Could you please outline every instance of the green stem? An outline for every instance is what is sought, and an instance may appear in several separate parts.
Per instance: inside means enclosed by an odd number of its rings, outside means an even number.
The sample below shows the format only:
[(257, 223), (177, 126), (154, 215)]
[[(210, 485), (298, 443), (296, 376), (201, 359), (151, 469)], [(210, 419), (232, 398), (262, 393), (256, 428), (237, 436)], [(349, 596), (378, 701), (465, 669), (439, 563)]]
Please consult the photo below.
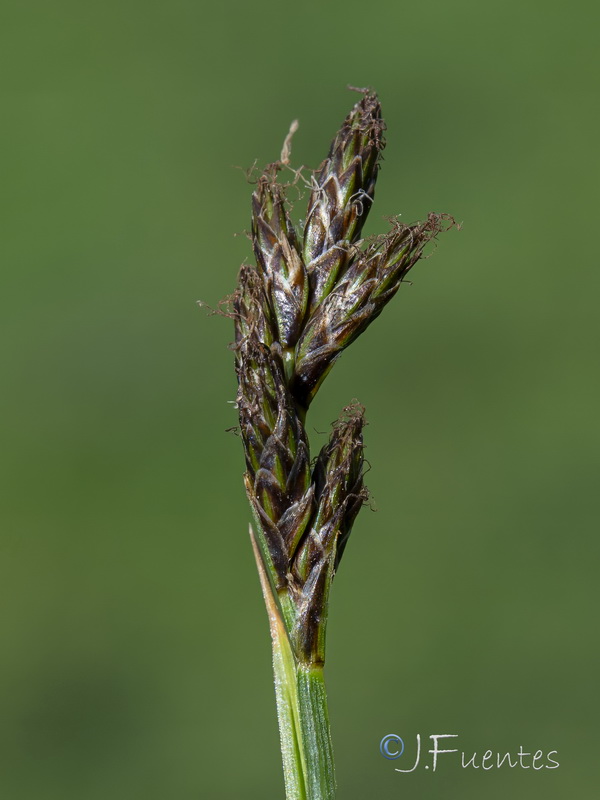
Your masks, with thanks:
[(310, 797), (307, 785), (309, 778), (310, 765), (305, 750), (298, 689), (296, 665), (287, 634), (280, 618), (272, 620), (271, 610), (267, 604), (271, 627), (273, 654), (273, 663), (277, 710), (285, 785), (287, 800), (306, 800)]
[(300, 664), (297, 669), (297, 687), (298, 709), (300, 718), (304, 750), (308, 768), (306, 776), (308, 800), (334, 800), (336, 787), (333, 754), (328, 715), (327, 700), (322, 666), (306, 667)]
[(274, 677), (286, 796), (286, 800), (335, 800), (335, 775), (322, 666), (310, 666), (298, 664), (294, 655), (278, 602), (274, 596), (254, 535), (251, 530), (251, 537), (268, 615), (272, 640)]

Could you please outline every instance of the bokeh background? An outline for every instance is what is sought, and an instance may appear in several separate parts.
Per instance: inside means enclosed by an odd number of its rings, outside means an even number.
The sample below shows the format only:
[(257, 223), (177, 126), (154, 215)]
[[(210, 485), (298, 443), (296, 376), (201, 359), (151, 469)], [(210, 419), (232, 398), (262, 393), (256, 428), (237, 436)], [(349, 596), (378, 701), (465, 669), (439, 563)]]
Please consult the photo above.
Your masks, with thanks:
[[(341, 800), (412, 798), (588, 798), (597, 791), (598, 561), (598, 153), (598, 5), (590, 2), (369, 2), (241, 3), (7, 0), (2, 11), (1, 241), (2, 257), (0, 795), (7, 800), (173, 800), (283, 797), (267, 625), (247, 534), (241, 443), (225, 430), (235, 424), (231, 322), (199, 311), (196, 299), (214, 305), (233, 289), (238, 265), (251, 254), (246, 236), (251, 188), (241, 168), (276, 159), (291, 119), (300, 118), (293, 162), (316, 166), (356, 96), (344, 87), (372, 85), (380, 93), (388, 126), (388, 146), (367, 234), (383, 230), (391, 213), (411, 222), (431, 210), (452, 212), (464, 227), (447, 234), (375, 325), (338, 363), (314, 405), (310, 429), (315, 449), (342, 407), (355, 397), (367, 406), (368, 481), (377, 511), (361, 512), (332, 596), (327, 676)], [(558, 750), (559, 770), (464, 770), (448, 757), (437, 771), (400, 775), (378, 754), (379, 739), (389, 732), (404, 736), (412, 753), (416, 734), (456, 733), (465, 752)]]

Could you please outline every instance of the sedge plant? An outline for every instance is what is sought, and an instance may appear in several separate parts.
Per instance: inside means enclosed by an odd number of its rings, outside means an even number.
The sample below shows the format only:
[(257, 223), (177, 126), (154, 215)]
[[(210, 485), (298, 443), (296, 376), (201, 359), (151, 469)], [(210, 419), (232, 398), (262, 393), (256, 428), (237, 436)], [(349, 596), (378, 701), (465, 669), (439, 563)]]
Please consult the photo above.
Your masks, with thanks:
[(378, 97), (369, 90), (360, 90), (362, 95), (333, 139), (326, 159), (307, 181), (310, 191), (305, 221), (297, 228), (291, 220), (286, 188), (280, 176), (289, 166), (289, 136), (279, 160), (266, 166), (252, 195), (252, 239), (256, 266), (242, 265), (233, 299), (239, 428), (245, 452), (245, 487), (255, 521), (250, 533), (270, 625), (277, 709), (287, 800), (332, 800), (335, 795), (335, 775), (323, 673), (330, 590), (358, 511), (365, 500), (363, 440), (364, 414), (358, 403), (345, 408), (315, 460), (311, 461), (306, 428), (307, 410), (339, 355), (379, 316), (430, 242), (453, 221), (447, 215), (430, 213), (425, 221), (408, 225), (393, 219), (389, 232), (363, 241), (361, 232), (372, 205), (384, 142), (384, 126)]

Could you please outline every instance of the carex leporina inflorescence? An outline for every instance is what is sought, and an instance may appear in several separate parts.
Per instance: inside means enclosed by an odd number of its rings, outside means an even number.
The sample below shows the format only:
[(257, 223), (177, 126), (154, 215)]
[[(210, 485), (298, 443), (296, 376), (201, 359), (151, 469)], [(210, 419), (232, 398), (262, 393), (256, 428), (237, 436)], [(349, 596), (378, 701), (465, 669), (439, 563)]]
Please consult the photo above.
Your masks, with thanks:
[(246, 460), (245, 484), (257, 528), (256, 539), (298, 663), (319, 664), (323, 662), (329, 589), (357, 514), (367, 495), (363, 482), (363, 409), (357, 404), (347, 407), (334, 425), (330, 439), (312, 464), (305, 426), (306, 412), (320, 385), (340, 354), (370, 325), (396, 293), (405, 275), (423, 255), (424, 248), (452, 219), (443, 214), (430, 214), (425, 221), (410, 225), (394, 220), (388, 233), (363, 241), (360, 234), (372, 205), (384, 142), (384, 124), (377, 95), (365, 89), (333, 140), (325, 162), (311, 174), (308, 208), (302, 232), (298, 233), (290, 217), (284, 186), (278, 179), (286, 165), (281, 160), (265, 167), (252, 196), (252, 238), (256, 266), (242, 265), (234, 300), (236, 370), (239, 384), (237, 404)]

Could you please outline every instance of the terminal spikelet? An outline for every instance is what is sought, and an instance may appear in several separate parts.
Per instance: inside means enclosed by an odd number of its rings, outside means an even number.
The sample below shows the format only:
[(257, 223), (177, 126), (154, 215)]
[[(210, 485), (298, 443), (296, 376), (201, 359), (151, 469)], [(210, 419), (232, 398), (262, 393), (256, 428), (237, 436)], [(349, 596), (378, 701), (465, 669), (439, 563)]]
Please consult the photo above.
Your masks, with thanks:
[(371, 208), (379, 166), (379, 156), (385, 145), (383, 134), (385, 126), (381, 116), (381, 108), (377, 95), (366, 91), (344, 121), (332, 143), (327, 157), (312, 179), (313, 188), (310, 196), (304, 231), (304, 257), (311, 287), (310, 308), (314, 309), (331, 290), (337, 278), (343, 272)]

